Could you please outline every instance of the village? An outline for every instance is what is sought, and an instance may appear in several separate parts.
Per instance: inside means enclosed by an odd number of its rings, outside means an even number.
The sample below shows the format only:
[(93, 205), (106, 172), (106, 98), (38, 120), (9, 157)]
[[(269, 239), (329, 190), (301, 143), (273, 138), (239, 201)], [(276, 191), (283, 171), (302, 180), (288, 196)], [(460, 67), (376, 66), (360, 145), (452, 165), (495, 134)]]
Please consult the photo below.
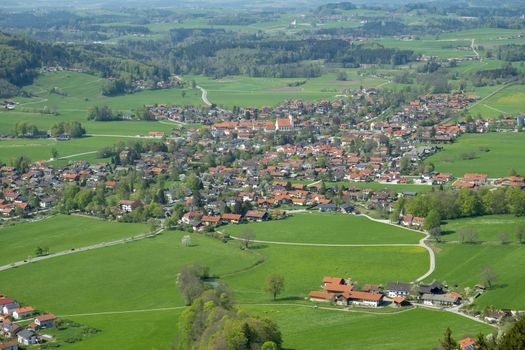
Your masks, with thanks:
[(52, 335), (46, 334), (42, 334), (47, 330), (55, 327), (56, 315), (49, 313), (39, 313), (31, 306), (22, 306), (14, 299), (0, 294), (0, 330), (1, 338), (5, 339), (0, 341), (0, 349), (5, 350), (17, 350), (24, 346), (39, 344), (55, 340)]

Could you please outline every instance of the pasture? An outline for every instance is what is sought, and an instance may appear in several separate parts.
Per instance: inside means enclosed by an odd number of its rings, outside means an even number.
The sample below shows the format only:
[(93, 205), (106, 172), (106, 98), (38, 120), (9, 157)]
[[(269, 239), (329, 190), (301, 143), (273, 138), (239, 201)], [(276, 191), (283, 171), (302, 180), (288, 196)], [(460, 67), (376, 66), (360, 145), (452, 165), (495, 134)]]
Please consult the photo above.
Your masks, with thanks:
[(283, 333), (284, 348), (289, 349), (393, 349), (431, 349), (437, 346), (446, 328), (450, 327), (456, 340), (469, 336), (475, 337), (479, 332), (490, 333), (493, 328), (466, 319), (459, 316), (439, 311), (420, 309), (411, 309), (400, 312), (387, 314), (363, 312), (341, 312), (321, 309), (303, 308), (293, 306), (285, 307), (277, 306), (273, 307), (251, 306), (246, 308), (255, 311), (262, 315), (275, 319)]
[[(525, 86), (517, 84), (515, 85), (510, 85), (502, 89), (498, 86), (499, 91), (486, 99), (477, 103), (474, 107), (469, 110), (472, 115), (480, 115), (484, 117), (494, 117), (502, 115), (521, 115), (525, 113)], [(493, 86), (492, 88), (497, 91)]]
[[(17, 298), (21, 302), (95, 328), (101, 329), (101, 332), (83, 341), (63, 347), (74, 349), (88, 349), (116, 344), (122, 349), (137, 349), (150, 348), (167, 349), (175, 336), (176, 319), (184, 303), (175, 283), (177, 273), (183, 265), (193, 262), (198, 262), (211, 267), (211, 273), (230, 286), (240, 304), (271, 304), (271, 297), (263, 291), (264, 281), (269, 274), (279, 272), (285, 276), (286, 290), (279, 298), (277, 303), (300, 302), (309, 291), (318, 289), (320, 279), (325, 275), (349, 276), (359, 283), (385, 283), (389, 280), (413, 280), (428, 269), (428, 254), (421, 247), (323, 247), (281, 246), (257, 244), (247, 251), (239, 249), (241, 243), (232, 241), (226, 244), (216, 240), (192, 233), (192, 247), (183, 247), (180, 242), (184, 233), (176, 232), (166, 232), (158, 237), (47, 260), (2, 272), (2, 292)], [(76, 226), (77, 217), (65, 217), (76, 222), (69, 222), (66, 228), (55, 226), (54, 231), (67, 236), (70, 228)], [(95, 241), (107, 241), (106, 236), (99, 235)], [(68, 249), (74, 243), (65, 242)], [(285, 339), (288, 332), (283, 325)], [(12, 228), (22, 230), (24, 225)], [(29, 244), (32, 252), (33, 246), (39, 242)], [(59, 247), (50, 243), (50, 247)]]
[(464, 228), (472, 229), (476, 232), (478, 239), (482, 242), (494, 242), (501, 243), (500, 234), (504, 233), (507, 235), (509, 242), (517, 242), (516, 232), (519, 226), (523, 226), (525, 229), (525, 218), (508, 215), (495, 215), (491, 216), (485, 216), (473, 218), (467, 218), (452, 220), (449, 221), (441, 227), (443, 232), (443, 239), (447, 241), (459, 241), (459, 231)]
[(472, 288), (476, 284), (481, 282), (481, 273), (486, 268), (490, 268), (496, 276), (496, 283), (494, 288), (486, 292), (474, 302), (475, 307), (482, 309), (487, 306), (517, 310), (525, 310), (525, 301), (523, 297), (523, 288), (525, 288), (525, 271), (520, 267), (525, 265), (525, 246), (517, 245), (439, 244), (437, 248), (436, 260), (437, 267), (435, 272), (429, 277), (428, 281), (435, 279), (448, 283), (449, 287), (457, 287), (461, 292), (464, 287)]
[(340, 95), (344, 95), (344, 89), (356, 89), (362, 86), (366, 87), (383, 85), (389, 82), (384, 79), (363, 77), (359, 76), (356, 69), (346, 69), (348, 81), (336, 81), (336, 73), (327, 73), (317, 78), (288, 78), (284, 79), (276, 78), (259, 78), (240, 76), (227, 77), (220, 79), (215, 79), (199, 76), (184, 76), (185, 80), (195, 80), (202, 87), (208, 91), (208, 97), (211, 102), (229, 108), (234, 106), (247, 107), (258, 106), (256, 107), (276, 105), (285, 99), (317, 100), (324, 99), (333, 99)]
[(90, 218), (75, 216), (58, 215), (38, 221), (18, 224), (11, 226), (5, 226), (0, 229), (0, 242), (3, 252), (0, 256), (0, 265), (25, 259), (29, 256), (33, 256), (37, 247), (48, 248), (51, 253), (89, 245), (101, 242), (105, 242), (132, 236), (147, 231), (147, 226), (143, 224), (134, 224), (111, 222)]
[(110, 146), (122, 142), (127, 143), (132, 140), (131, 138), (117, 137), (83, 137), (85, 138), (74, 139), (67, 141), (57, 141), (54, 139), (22, 139), (0, 140), (0, 162), (4, 162), (8, 163), (11, 159), (21, 156), (27, 156), (31, 161), (48, 160), (52, 157), (52, 149), (58, 150), (58, 158), (67, 157), (64, 159), (55, 161), (51, 164), (57, 163), (62, 164), (74, 160), (84, 160), (94, 162), (106, 160), (106, 159), (97, 158), (96, 152), (105, 146)]
[(508, 176), (512, 168), (521, 174), (525, 174), (525, 163), (516, 161), (522, 157), (522, 146), (525, 141), (525, 133), (489, 133), (487, 134), (467, 134), (460, 137), (452, 144), (444, 145), (444, 150), (428, 158), (427, 161), (433, 163), (439, 172), (452, 173), (457, 177), (461, 177), (466, 173), (485, 173), (491, 178)]
[(397, 227), (378, 223), (365, 218), (352, 215), (336, 214), (308, 213), (304, 214), (294, 214), (291, 218), (261, 223), (253, 223), (241, 225), (232, 225), (220, 230), (238, 237), (244, 232), (250, 231), (256, 234), (256, 240), (302, 243), (333, 244), (377, 244), (398, 243), (416, 244), (423, 236), (422, 234)]

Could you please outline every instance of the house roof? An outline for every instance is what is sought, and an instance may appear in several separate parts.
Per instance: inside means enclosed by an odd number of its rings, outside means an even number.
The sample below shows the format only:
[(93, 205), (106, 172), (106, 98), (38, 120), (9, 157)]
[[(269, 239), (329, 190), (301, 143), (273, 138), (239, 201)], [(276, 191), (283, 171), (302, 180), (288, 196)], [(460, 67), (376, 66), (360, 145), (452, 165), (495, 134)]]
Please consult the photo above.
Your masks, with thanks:
[(56, 319), (56, 316), (53, 314), (44, 314), (46, 315), (42, 315), (36, 318), (39, 322), (47, 321)]
[(313, 291), (308, 294), (308, 295), (310, 298), (323, 299), (330, 300), (333, 298), (333, 294), (327, 293), (325, 292)]
[(247, 217), (254, 218), (263, 218), (267, 213), (265, 212), (253, 210), (248, 210), (245, 216)]
[(5, 305), (10, 304), (14, 302), (15, 302), (15, 300), (11, 298), (0, 298), (0, 305)]
[(19, 314), (24, 313), (32, 312), (34, 311), (33, 307), (30, 306), (26, 307), (19, 308), (13, 311)]
[(343, 297), (350, 299), (364, 300), (373, 301), (379, 301), (383, 298), (383, 294), (373, 293), (354, 291), (350, 291), (352, 292), (345, 293), (344, 292)]
[(470, 346), (476, 345), (476, 340), (470, 337), (466, 337), (468, 338), (461, 339), (458, 343), (460, 347), (461, 350), (463, 350)]
[(328, 292), (337, 293), (341, 293), (348, 292), (352, 291), (353, 287), (352, 285), (331, 284), (330, 283), (323, 285), (324, 290)]
[(344, 284), (344, 279), (337, 277), (335, 277), (325, 276), (322, 281), (323, 284)]
[(388, 282), (387, 287), (388, 290), (393, 291), (397, 291), (410, 292), (412, 286), (410, 283), (396, 282)]
[(238, 214), (227, 213), (222, 215), (222, 219), (231, 220), (240, 220), (242, 215)]
[(0, 350), (7, 349), (9, 349), (13, 347), (17, 346), (17, 340), (12, 340), (10, 341), (4, 342), (0, 342)]

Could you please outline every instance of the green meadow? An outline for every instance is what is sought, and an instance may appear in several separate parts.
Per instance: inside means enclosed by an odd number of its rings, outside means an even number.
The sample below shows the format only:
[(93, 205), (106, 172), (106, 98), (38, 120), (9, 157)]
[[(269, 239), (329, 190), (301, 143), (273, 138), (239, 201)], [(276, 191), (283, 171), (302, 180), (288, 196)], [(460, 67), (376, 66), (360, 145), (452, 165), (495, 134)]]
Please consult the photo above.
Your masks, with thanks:
[[(517, 84), (515, 85), (511, 85), (500, 90), (497, 93), (478, 103), (472, 108), (470, 110), (471, 115), (475, 116), (480, 115), (484, 117), (496, 117), (502, 115), (521, 115), (525, 113), (525, 86)], [(495, 87), (490, 87), (496, 91), (497, 91)], [(496, 87), (499, 89), (502, 87)]]
[(475, 231), (478, 237), (481, 242), (494, 242), (501, 243), (500, 234), (505, 233), (509, 241), (516, 243), (518, 240), (516, 234), (518, 227), (522, 225), (525, 229), (525, 218), (508, 215), (495, 215), (491, 216), (484, 216), (473, 218), (468, 218), (452, 220), (442, 225), (443, 239), (447, 241), (459, 241), (459, 232), (463, 229), (467, 228)]
[[(286, 99), (318, 100), (323, 99), (333, 99), (344, 94), (345, 89), (356, 89), (362, 86), (377, 86), (388, 83), (386, 79), (360, 77), (355, 69), (347, 69), (348, 81), (336, 81), (336, 73), (327, 73), (317, 78), (308, 79), (304, 78), (283, 79), (275, 78), (259, 78), (239, 76), (226, 77), (221, 79), (215, 79), (199, 76), (184, 76), (185, 80), (195, 80), (202, 87), (208, 91), (208, 97), (211, 102), (229, 108), (234, 106), (251, 107), (272, 106)], [(296, 86), (287, 85), (305, 80), (304, 84)]]
[(256, 234), (256, 240), (285, 242), (302, 243), (335, 244), (376, 244), (399, 243), (416, 244), (422, 238), (422, 234), (397, 227), (378, 223), (365, 218), (352, 215), (336, 214), (306, 213), (308, 214), (295, 214), (290, 218), (284, 220), (270, 221), (262, 223), (253, 223), (241, 225), (232, 225), (221, 230), (235, 236), (240, 236), (243, 232), (250, 231)]
[[(240, 304), (273, 304), (270, 296), (263, 291), (265, 278), (272, 273), (279, 272), (285, 276), (286, 290), (279, 298), (275, 305), (282, 303), (298, 303), (304, 305), (302, 301), (309, 291), (319, 289), (320, 279), (325, 275), (351, 276), (356, 281), (385, 284), (389, 279), (411, 281), (428, 270), (428, 256), (421, 247), (363, 247), (359, 248), (284, 246), (257, 244), (248, 251), (240, 249), (239, 241), (226, 243), (192, 233), (192, 247), (183, 247), (180, 242), (183, 234), (179, 232), (165, 232), (157, 237), (51, 259), (1, 272), (2, 292), (24, 303), (101, 330), (101, 332), (81, 342), (63, 347), (74, 349), (111, 348), (117, 344), (123, 349), (168, 348), (175, 336), (177, 315), (184, 304), (175, 283), (177, 273), (184, 264), (198, 262), (211, 267), (212, 274), (229, 285)], [(76, 236), (69, 241), (70, 228), (87, 219), (74, 217), (58, 217), (33, 224), (25, 224), (12, 228), (9, 237), (33, 237), (35, 231), (31, 225), (45, 225), (46, 236), (62, 235), (65, 249), (87, 243)], [(53, 238), (30, 241), (20, 254), (24, 254), (38, 244), (48, 244), (54, 250), (60, 247)], [(108, 240), (107, 236), (98, 233), (88, 242)], [(65, 221), (66, 227), (61, 227), (52, 220)], [(115, 231), (111, 223), (99, 222), (111, 226), (103, 231)], [(284, 324), (283, 331), (286, 340), (288, 332)], [(9, 259), (18, 257), (13, 255)]]
[(83, 137), (85, 138), (74, 139), (67, 141), (57, 141), (53, 139), (22, 139), (0, 140), (0, 161), (8, 163), (10, 159), (20, 156), (27, 156), (31, 161), (48, 160), (52, 157), (52, 149), (58, 150), (58, 157), (67, 157), (66, 159), (53, 162), (61, 164), (66, 163), (71, 160), (101, 161), (106, 159), (98, 159), (95, 152), (103, 147), (122, 142), (128, 143), (132, 138), (116, 137)]
[(449, 287), (456, 287), (461, 290), (466, 287), (472, 288), (476, 284), (481, 282), (481, 273), (486, 268), (490, 268), (496, 276), (496, 282), (494, 287), (486, 292), (475, 301), (475, 307), (482, 309), (487, 306), (517, 310), (525, 310), (525, 301), (523, 297), (523, 288), (525, 288), (525, 271), (521, 268), (525, 263), (525, 246), (521, 245), (465, 244), (441, 244), (437, 246), (436, 263), (436, 270), (427, 280), (437, 279), (448, 283)]
[[(525, 133), (489, 133), (487, 134), (467, 134), (460, 137), (452, 144), (444, 145), (444, 150), (429, 157), (427, 161), (433, 163), (439, 172), (452, 173), (457, 177), (461, 177), (466, 173), (485, 173), (491, 178), (508, 176), (512, 169), (516, 170), (518, 173), (525, 174), (525, 163), (517, 161), (522, 158), (522, 146), (525, 141)], [(465, 159), (464, 155), (473, 153), (475, 155), (474, 159)]]
[(456, 340), (469, 336), (475, 337), (479, 332), (490, 333), (493, 328), (446, 312), (422, 309), (411, 309), (395, 313), (386, 314), (361, 312), (340, 312), (320, 309), (302, 308), (293, 306), (285, 307), (268, 307), (254, 306), (247, 309), (257, 311), (262, 315), (275, 319), (284, 335), (284, 349), (392, 349), (431, 349), (437, 346), (445, 329), (450, 327)]
[(90, 218), (75, 216), (59, 215), (34, 222), (23, 223), (0, 228), (0, 242), (3, 252), (0, 256), (0, 265), (21, 260), (34, 255), (37, 247), (48, 248), (51, 253), (89, 245), (102, 242), (106, 242), (131, 236), (148, 231), (145, 224), (132, 224), (111, 222)]

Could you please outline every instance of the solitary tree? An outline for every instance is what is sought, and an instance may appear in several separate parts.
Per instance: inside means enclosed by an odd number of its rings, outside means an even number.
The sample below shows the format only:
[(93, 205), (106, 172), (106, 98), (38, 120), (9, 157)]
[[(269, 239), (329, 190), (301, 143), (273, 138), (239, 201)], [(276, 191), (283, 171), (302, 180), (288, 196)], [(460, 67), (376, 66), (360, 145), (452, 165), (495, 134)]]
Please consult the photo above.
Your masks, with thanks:
[(455, 350), (457, 345), (455, 341), (452, 337), (452, 332), (448, 326), (445, 331), (444, 336), (440, 343), (440, 349), (445, 350)]
[(501, 243), (501, 244), (505, 244), (509, 243), (509, 238), (507, 233), (503, 232), (502, 231), (499, 235), (499, 239)]
[(492, 288), (497, 279), (496, 275), (490, 267), (485, 267), (482, 271), (480, 276), (481, 282), (485, 287), (489, 289)]
[(433, 237), (436, 242), (441, 242), (441, 237), (442, 231), (440, 227), (436, 227), (429, 230), (429, 234)]
[(249, 249), (250, 244), (253, 243), (253, 242), (255, 238), (255, 234), (253, 231), (249, 230), (246, 230), (241, 233), (240, 238), (241, 238), (245, 249)]
[(57, 159), (58, 155), (58, 151), (57, 149), (53, 147), (51, 151), (52, 160), (53, 159)]
[(273, 300), (276, 300), (277, 295), (278, 295), (284, 291), (284, 278), (282, 275), (276, 274), (272, 274), (274, 275), (269, 276), (266, 284), (265, 291), (269, 293), (273, 296)]
[(184, 235), (181, 241), (181, 243), (184, 247), (188, 247), (191, 246), (191, 239), (190, 235)]

